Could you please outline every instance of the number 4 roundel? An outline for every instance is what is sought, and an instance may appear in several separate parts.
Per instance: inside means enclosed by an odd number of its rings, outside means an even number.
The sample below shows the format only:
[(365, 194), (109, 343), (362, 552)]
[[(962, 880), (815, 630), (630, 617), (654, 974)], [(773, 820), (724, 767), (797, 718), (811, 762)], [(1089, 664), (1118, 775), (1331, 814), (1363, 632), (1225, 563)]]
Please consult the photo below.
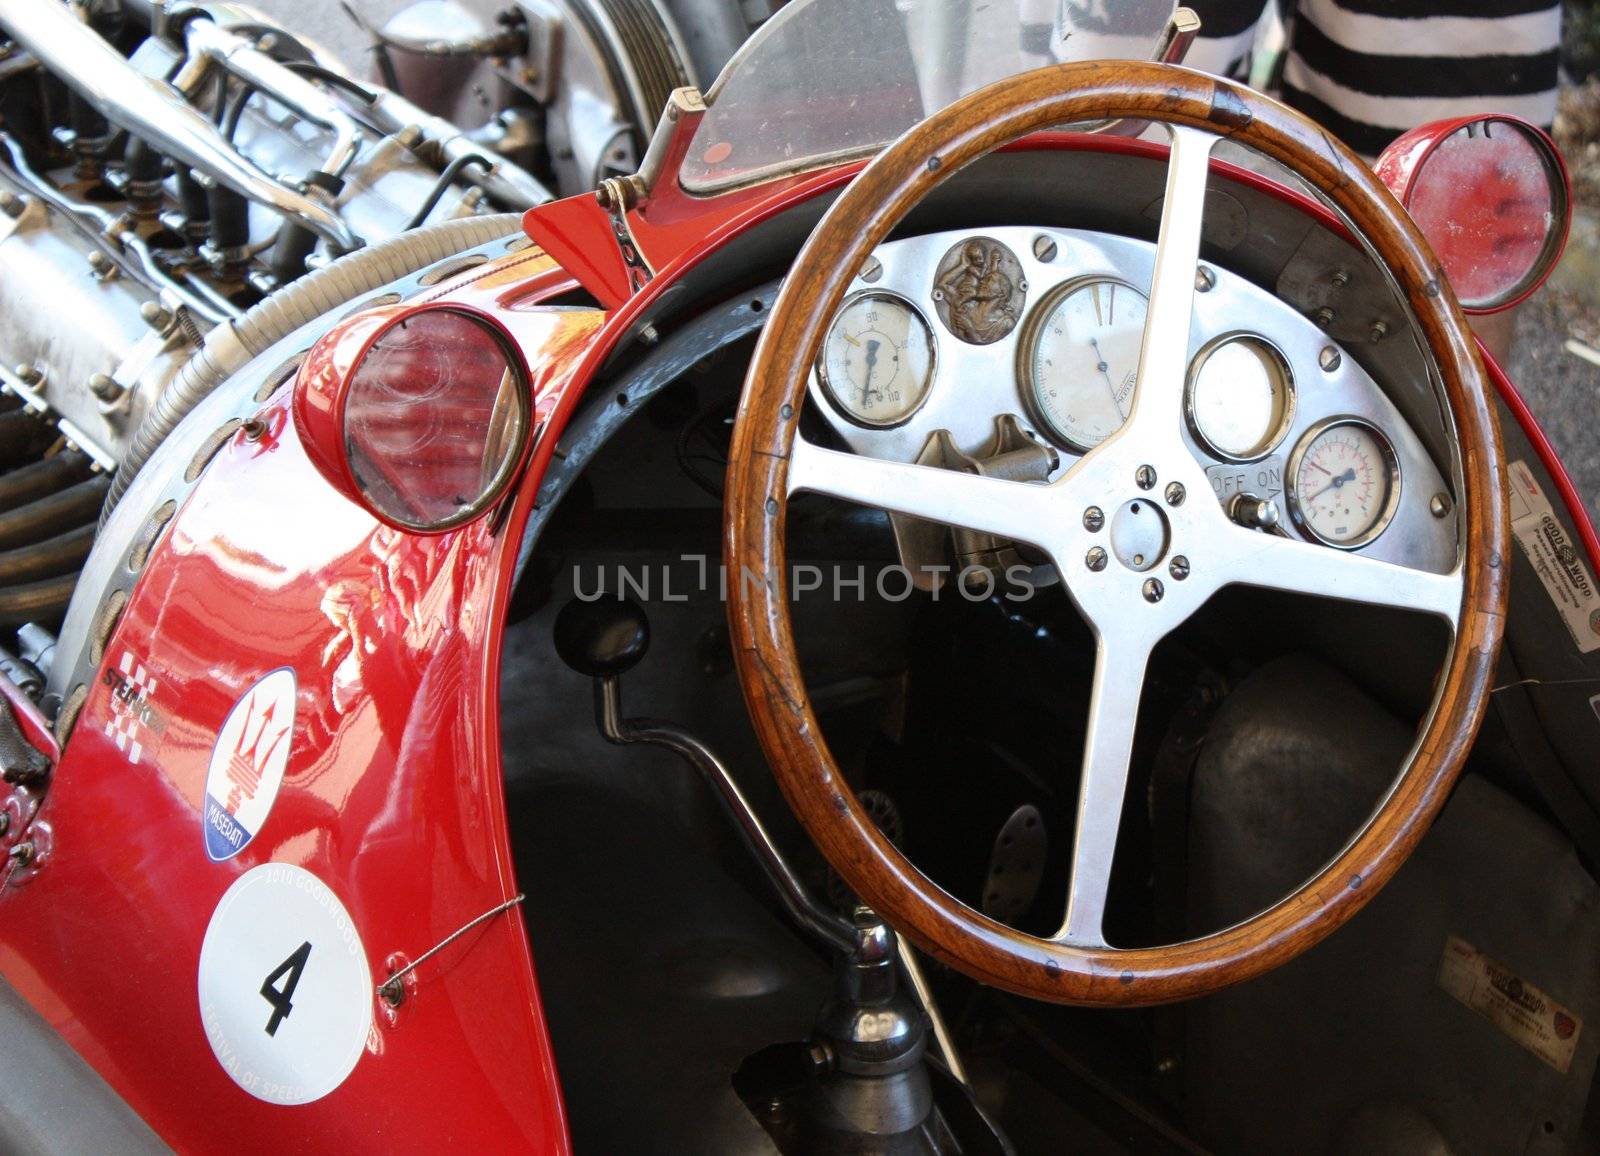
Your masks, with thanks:
[(371, 1024), (374, 993), (368, 961), (358, 932), (342, 902), (317, 876), (295, 865), (269, 862), (244, 873), (227, 889), (212, 916), (200, 951), (198, 989), (202, 1023), (212, 1051), (226, 1074), (247, 1093), (274, 1104), (307, 1104), (335, 1090), (353, 1070), (364, 1050)]

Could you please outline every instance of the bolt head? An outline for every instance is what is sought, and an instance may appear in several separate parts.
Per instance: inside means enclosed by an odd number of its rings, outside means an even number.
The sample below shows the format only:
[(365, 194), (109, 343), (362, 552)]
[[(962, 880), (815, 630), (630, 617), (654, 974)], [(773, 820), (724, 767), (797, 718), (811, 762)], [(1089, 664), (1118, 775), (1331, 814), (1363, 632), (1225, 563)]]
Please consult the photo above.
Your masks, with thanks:
[(1154, 468), (1148, 465), (1140, 465), (1135, 472), (1135, 481), (1139, 488), (1150, 491), (1157, 483), (1157, 474)]
[(1370, 335), (1370, 342), (1375, 343), (1380, 342), (1389, 332), (1389, 327), (1387, 323), (1383, 321), (1378, 321), (1371, 326)]
[(13, 219), (20, 218), (27, 208), (27, 202), (23, 198), (9, 191), (0, 190), (0, 210)]
[(1095, 546), (1087, 552), (1085, 561), (1089, 570), (1095, 572), (1103, 571), (1108, 563), (1108, 553), (1103, 547)]
[(14, 375), (27, 385), (37, 384), (44, 376), (42, 372), (34, 363), (20, 363), (14, 367)]
[(873, 283), (879, 280), (882, 274), (882, 264), (878, 258), (869, 256), (863, 264), (858, 279), (868, 283)]
[(172, 328), (176, 320), (174, 313), (156, 301), (147, 301), (141, 307), (141, 315), (144, 321), (153, 329), (164, 334)]
[(1338, 349), (1332, 346), (1325, 346), (1319, 354), (1319, 364), (1324, 372), (1332, 373), (1338, 369), (1342, 363), (1342, 356)]
[(1438, 519), (1444, 519), (1453, 509), (1450, 496), (1442, 491), (1432, 496), (1429, 506), (1431, 515)]
[(1171, 482), (1165, 489), (1165, 499), (1168, 504), (1173, 507), (1181, 506), (1186, 498), (1186, 489), (1180, 482)]
[(10, 848), (8, 855), (20, 866), (27, 866), (32, 863), (36, 856), (36, 847), (31, 841), (24, 841), (16, 844)]
[(1202, 265), (1197, 268), (1195, 279), (1195, 290), (1200, 293), (1206, 293), (1215, 287), (1217, 280), (1215, 273), (1208, 267)]
[(1155, 578), (1145, 580), (1142, 589), (1143, 596), (1147, 602), (1154, 604), (1160, 602), (1164, 595), (1164, 587), (1161, 581)]
[(1331, 325), (1335, 318), (1335, 311), (1331, 308), (1325, 306), (1317, 310), (1313, 317), (1314, 322), (1321, 328), (1326, 329)]
[(100, 249), (90, 251), (87, 257), (88, 263), (93, 270), (100, 272), (109, 268), (111, 264), (109, 257)]
[(89, 377), (88, 384), (91, 391), (102, 402), (112, 402), (118, 399), (123, 393), (123, 387), (113, 378), (104, 372), (97, 372)]
[(1177, 581), (1183, 581), (1190, 575), (1190, 562), (1184, 555), (1176, 555), (1171, 560), (1169, 566), (1169, 572), (1172, 578)]
[(1041, 234), (1034, 238), (1033, 245), (1033, 252), (1036, 258), (1043, 263), (1053, 262), (1058, 253), (1058, 247), (1056, 242), (1049, 236)]
[(1083, 517), (1084, 528), (1091, 533), (1099, 532), (1104, 527), (1105, 519), (1103, 511), (1098, 506), (1091, 506), (1085, 510)]

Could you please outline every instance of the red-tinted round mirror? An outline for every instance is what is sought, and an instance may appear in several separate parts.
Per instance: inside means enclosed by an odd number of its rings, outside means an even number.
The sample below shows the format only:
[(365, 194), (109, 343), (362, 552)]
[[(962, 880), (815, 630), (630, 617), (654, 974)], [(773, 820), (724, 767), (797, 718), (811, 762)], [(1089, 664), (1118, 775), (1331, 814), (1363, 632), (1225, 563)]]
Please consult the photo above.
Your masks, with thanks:
[(504, 490), (526, 446), (530, 413), (529, 389), (515, 352), (491, 323), (465, 312), (441, 307), (402, 316), (377, 335), (349, 377), (342, 408), (342, 435), (348, 469), (364, 500), (383, 519), (409, 529), (436, 531), (461, 524), (487, 508)]
[(1570, 221), (1569, 185), (1565, 167), (1550, 137), (1532, 125), (1512, 117), (1489, 116), (1428, 124), (1403, 136), (1387, 149), (1376, 166), (1380, 175), (1403, 202), (1438, 255), (1463, 307), (1470, 312), (1494, 312), (1521, 301), (1550, 275), (1564, 246)]

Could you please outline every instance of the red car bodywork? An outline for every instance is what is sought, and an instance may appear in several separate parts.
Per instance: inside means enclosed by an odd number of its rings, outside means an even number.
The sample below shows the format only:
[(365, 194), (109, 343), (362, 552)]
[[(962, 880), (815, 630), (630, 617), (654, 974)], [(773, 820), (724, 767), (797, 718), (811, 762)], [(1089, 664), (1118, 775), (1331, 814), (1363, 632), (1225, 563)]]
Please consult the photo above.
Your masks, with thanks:
[[(0, 971), (170, 1144), (196, 1150), (384, 1149), (567, 1150), (561, 1093), (524, 925), (514, 912), (488, 920), (412, 973), (398, 1009), (377, 998), (366, 1052), (336, 1090), (302, 1107), (278, 1107), (248, 1095), (223, 1071), (207, 1041), (196, 996), (196, 964), (207, 923), (228, 885), (255, 864), (287, 861), (314, 873), (342, 899), (362, 937), (375, 983), (478, 915), (516, 895), (502, 788), (498, 713), (501, 628), (521, 534), (560, 433), (581, 392), (648, 305), (680, 275), (754, 223), (846, 182), (857, 164), (699, 202), (672, 187), (628, 219), (657, 276), (631, 294), (607, 213), (591, 198), (575, 198), (530, 212), (527, 232), (541, 245), (476, 268), (419, 300), (454, 302), (493, 315), (519, 340), (533, 376), (536, 440), (525, 472), (496, 514), (442, 535), (410, 534), (384, 525), (327, 481), (302, 442), (286, 384), (260, 408), (264, 427), (228, 439), (154, 553), (110, 639), (45, 801), (32, 823), (14, 822), (4, 844), (33, 840), (39, 857), (12, 871), (0, 897)], [(236, 858), (213, 863), (201, 847), (203, 794), (211, 750), (229, 709), (262, 674), (289, 665), (299, 677), (292, 752), (270, 824)], [(327, 388), (372, 330), (355, 317), (323, 338), (301, 371), (308, 392)], [(1046, 136), (1022, 147), (1164, 150), (1115, 138)], [(576, 278), (610, 311), (541, 308)], [(1558, 480), (1566, 475), (1498, 369), (1493, 375)], [(1268, 188), (1326, 220), (1319, 205), (1220, 163), (1227, 177)], [(53, 755), (40, 718), (8, 687), (29, 734)], [(137, 763), (112, 738), (131, 725), (142, 739)], [(1575, 501), (1570, 511), (1600, 563), (1592, 528)], [(121, 658), (143, 674), (130, 690)]]

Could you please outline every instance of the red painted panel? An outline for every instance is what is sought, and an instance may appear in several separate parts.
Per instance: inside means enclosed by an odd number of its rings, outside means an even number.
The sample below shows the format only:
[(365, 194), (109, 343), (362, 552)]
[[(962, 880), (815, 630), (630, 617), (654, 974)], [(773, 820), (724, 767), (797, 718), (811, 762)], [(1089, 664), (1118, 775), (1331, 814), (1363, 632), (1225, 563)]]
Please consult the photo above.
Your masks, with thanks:
[[(148, 700), (166, 723), (134, 764), (105, 737), (110, 691), (93, 689), (45, 804), (55, 846), (26, 886), (10, 891), (0, 933), (0, 964), (8, 977), (169, 1142), (199, 1151), (367, 1148), (377, 1139), (390, 1151), (434, 1149), (447, 1144), (557, 1151), (565, 1147), (560, 1097), (523, 926), (515, 914), (498, 917), (422, 967), (414, 993), (390, 1023), (378, 1008), (366, 1051), (345, 1083), (321, 1100), (294, 1109), (269, 1105), (246, 1094), (223, 1072), (202, 1031), (196, 989), (200, 941), (222, 892), (249, 867), (270, 861), (298, 864), (328, 883), (349, 909), (378, 982), (392, 952), (412, 959), (472, 918), (515, 893), (504, 820), (497, 741), (499, 554), (510, 547), (481, 523), (431, 539), (397, 534), (331, 491), (304, 458), (290, 422), (277, 422), (278, 437), (224, 449), (155, 558), (109, 650), (113, 661), (131, 651), (156, 681)], [(233, 859), (213, 864), (202, 846), (202, 796), (213, 740), (234, 701), (263, 673), (291, 665), (299, 681), (293, 745), (282, 790), (255, 840)]]
[[(388, 1150), (566, 1151), (565, 1119), (524, 926), (516, 911), (495, 917), (419, 967), (397, 1011), (375, 999), (366, 1050), (341, 1086), (310, 1104), (284, 1108), (249, 1096), (225, 1072), (204, 1035), (196, 984), (201, 942), (222, 893), (251, 867), (273, 861), (309, 869), (343, 901), (360, 936), (374, 984), (516, 892), (506, 828), (498, 737), (500, 630), (515, 551), (535, 487), (523, 488), (510, 518), (489, 518), (431, 538), (390, 529), (330, 487), (304, 452), (283, 390), (261, 410), (265, 434), (256, 442), (237, 435), (213, 461), (147, 568), (107, 650), (107, 671), (129, 656), (150, 712), (137, 730), (137, 761), (107, 733), (130, 725), (104, 678), (94, 684), (41, 811), (52, 837), (45, 855), (0, 894), (0, 970), (168, 1141), (187, 1150)], [(267, 672), (287, 665), (298, 678), (292, 748), (276, 803), (242, 852), (218, 864), (206, 854), (202, 824), (206, 774), (218, 732), (239, 697)], [(604, 318), (595, 312), (529, 310), (528, 298), (566, 287), (544, 257), (499, 262), (522, 267), (520, 280), (495, 267), (440, 294), (477, 305), (515, 297), (503, 320), (534, 361), (535, 410), (542, 424)]]

